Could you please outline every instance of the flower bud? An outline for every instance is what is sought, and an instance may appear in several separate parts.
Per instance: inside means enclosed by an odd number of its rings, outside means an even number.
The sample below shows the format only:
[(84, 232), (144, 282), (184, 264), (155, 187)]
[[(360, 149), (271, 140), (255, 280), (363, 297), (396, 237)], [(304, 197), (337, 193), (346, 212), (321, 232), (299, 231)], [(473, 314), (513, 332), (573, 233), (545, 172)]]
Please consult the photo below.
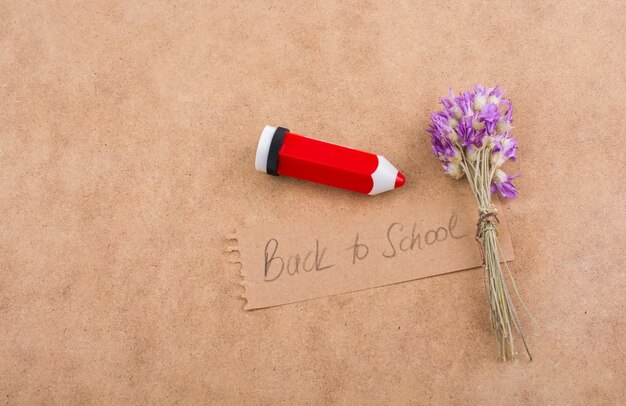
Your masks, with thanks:
[(452, 129), (456, 129), (458, 126), (459, 122), (454, 118), (449, 118), (448, 120), (448, 124)]
[(480, 112), (483, 108), (485, 105), (487, 101), (487, 98), (484, 96), (475, 96), (474, 100), (473, 107), (476, 112)]
[(511, 130), (512, 128), (510, 122), (504, 119), (500, 119), (497, 124), (496, 127), (496, 132), (501, 133), (503, 133)]
[(490, 103), (492, 103), (498, 105), (500, 100), (499, 97), (492, 95), (487, 98), (487, 102)]
[(502, 137), (501, 141), (500, 142), (502, 146), (503, 150), (509, 149), (508, 148), (511, 144), (513, 142), (511, 138), (506, 137)]
[(507, 159), (501, 151), (499, 151), (491, 154), (490, 161), (491, 165), (495, 166), (497, 168), (501, 166), (505, 163)]
[(488, 135), (484, 137), (482, 141), (483, 147), (489, 149), (493, 149), (495, 145), (495, 143), (494, 138)]
[(458, 163), (451, 162), (446, 164), (445, 171), (447, 174), (457, 180), (462, 178), (464, 174), (463, 169), (459, 163)]
[(459, 137), (457, 133), (453, 128), (447, 135), (451, 142), (454, 143), (458, 142), (459, 141)]
[(461, 109), (457, 106), (455, 105), (452, 109), (453, 114), (457, 121), (461, 119), (463, 114), (462, 113)]
[(484, 123), (477, 119), (474, 119), (472, 123), (473, 127), (476, 131), (480, 131), (481, 130), (485, 127)]
[(455, 147), (454, 151), (454, 155), (451, 157), (450, 158), (450, 162), (458, 164), (462, 161), (462, 156), (461, 152), (457, 149)]
[(467, 159), (471, 162), (476, 162), (478, 155), (479, 150), (474, 146), (473, 145), (469, 145), (466, 150), (466, 155)]
[(494, 176), (495, 183), (504, 183), (508, 178), (508, 177), (505, 172), (499, 169), (496, 169)]

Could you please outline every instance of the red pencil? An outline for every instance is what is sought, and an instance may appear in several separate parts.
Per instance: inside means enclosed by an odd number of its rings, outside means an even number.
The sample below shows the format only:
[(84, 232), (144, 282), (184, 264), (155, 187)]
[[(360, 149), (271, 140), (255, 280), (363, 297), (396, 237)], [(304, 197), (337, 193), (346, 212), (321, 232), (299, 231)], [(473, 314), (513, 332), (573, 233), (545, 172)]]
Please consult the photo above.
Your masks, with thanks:
[(268, 126), (262, 131), (257, 150), (255, 166), (257, 170), (272, 175), (282, 175), (297, 178), (365, 194), (374, 195), (400, 187), (405, 184), (405, 177), (387, 159), (382, 156), (316, 140), (292, 133), (287, 128)]

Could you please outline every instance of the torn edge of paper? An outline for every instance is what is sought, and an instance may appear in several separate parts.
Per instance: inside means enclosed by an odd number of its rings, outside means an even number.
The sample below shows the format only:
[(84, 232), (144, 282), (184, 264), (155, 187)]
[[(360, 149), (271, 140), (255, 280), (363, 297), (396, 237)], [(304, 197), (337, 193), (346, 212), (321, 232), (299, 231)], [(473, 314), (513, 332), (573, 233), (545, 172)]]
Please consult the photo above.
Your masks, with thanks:
[(227, 234), (226, 233), (225, 238), (228, 243), (226, 250), (228, 259), (228, 263), (235, 265), (240, 265), (237, 273), (239, 278), (239, 285), (244, 289), (240, 295), (241, 299), (243, 299), (244, 303), (242, 307), (244, 310), (248, 310), (248, 305), (249, 301), (246, 294), (247, 292), (247, 283), (244, 272), (244, 267), (241, 258), (241, 252), (239, 246), (239, 240), (236, 231), (231, 232)]

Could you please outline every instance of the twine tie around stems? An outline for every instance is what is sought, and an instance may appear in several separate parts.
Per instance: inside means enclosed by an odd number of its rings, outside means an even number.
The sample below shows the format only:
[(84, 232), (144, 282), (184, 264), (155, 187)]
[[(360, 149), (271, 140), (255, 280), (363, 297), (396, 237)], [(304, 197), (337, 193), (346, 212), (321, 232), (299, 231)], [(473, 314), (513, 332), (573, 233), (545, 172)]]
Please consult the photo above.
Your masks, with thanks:
[(476, 224), (477, 228), (475, 238), (479, 245), (480, 253), (481, 257), (481, 261), (484, 266), (485, 260), (482, 241), (484, 236), (487, 231), (493, 231), (497, 234), (497, 225), (499, 224), (499, 220), (497, 216), (497, 211), (494, 209), (480, 211), (478, 220)]

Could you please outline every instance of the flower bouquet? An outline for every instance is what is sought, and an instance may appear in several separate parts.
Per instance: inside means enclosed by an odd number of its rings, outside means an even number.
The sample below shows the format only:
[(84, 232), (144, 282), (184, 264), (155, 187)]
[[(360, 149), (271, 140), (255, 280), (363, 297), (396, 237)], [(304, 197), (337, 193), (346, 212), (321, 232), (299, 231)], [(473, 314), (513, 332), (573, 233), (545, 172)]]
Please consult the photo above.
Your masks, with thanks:
[[(514, 198), (517, 194), (516, 186), (511, 181), (520, 175), (508, 175), (500, 169), (505, 162), (516, 159), (517, 141), (511, 136), (512, 124), (512, 101), (503, 97), (503, 93), (498, 86), (490, 89), (477, 84), (472, 91), (460, 93), (456, 98), (450, 89), (450, 98), (440, 98), (443, 109), (431, 114), (432, 123), (427, 130), (431, 134), (432, 151), (440, 161), (446, 173), (457, 180), (466, 177), (478, 204), (478, 216), (476, 238), (479, 243), (482, 256), (486, 287), (488, 294), (492, 327), (496, 335), (503, 360), (516, 359), (517, 353), (514, 343), (514, 330), (519, 334), (527, 354), (532, 359), (524, 338), (523, 332), (506, 283), (500, 260), (501, 250), (498, 241), (497, 229), (498, 225), (497, 211), (492, 202), (492, 194), (496, 192), (505, 198)], [(517, 295), (517, 289), (507, 264), (503, 264), (511, 280), (513, 288)]]

